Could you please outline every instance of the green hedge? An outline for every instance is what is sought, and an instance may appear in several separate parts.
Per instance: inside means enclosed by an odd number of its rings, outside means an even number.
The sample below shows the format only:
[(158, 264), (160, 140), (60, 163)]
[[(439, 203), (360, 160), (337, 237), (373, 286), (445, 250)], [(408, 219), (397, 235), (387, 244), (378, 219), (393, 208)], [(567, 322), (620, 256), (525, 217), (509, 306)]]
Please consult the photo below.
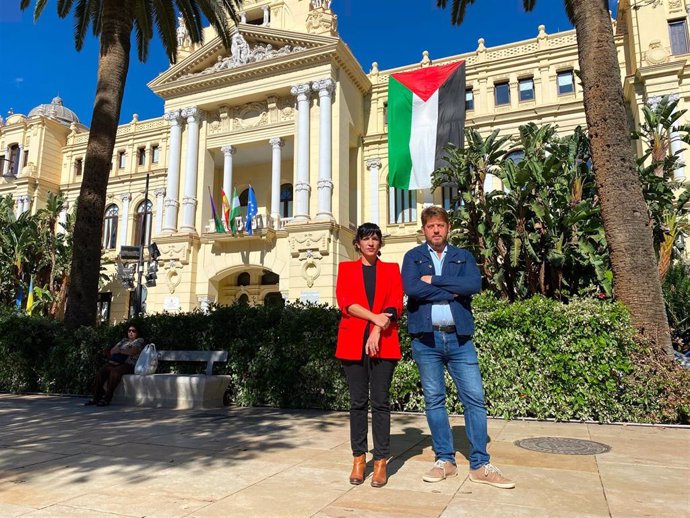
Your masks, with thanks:
[[(646, 346), (635, 341), (627, 312), (620, 304), (588, 299), (574, 301), (567, 305), (540, 297), (510, 304), (487, 295), (476, 297), (473, 304), (477, 325), (476, 342), (484, 379), (489, 414), (504, 418), (527, 417), (608, 421), (687, 423), (690, 406), (690, 372), (654, 355)], [(347, 387), (338, 362), (333, 357), (339, 314), (333, 307), (292, 304), (285, 308), (239, 305), (213, 308), (210, 314), (152, 315), (137, 322), (144, 336), (162, 349), (228, 349), (230, 362), (215, 371), (232, 376), (229, 399), (237, 405), (262, 405), (298, 408), (347, 409), (348, 401)], [(16, 392), (90, 393), (94, 371), (102, 361), (101, 350), (124, 335), (125, 324), (68, 332), (59, 324), (42, 319), (23, 317), (0, 312), (0, 390)], [(418, 373), (410, 354), (410, 340), (403, 321), (401, 336), (404, 356), (397, 368), (391, 389), (391, 402), (395, 410), (420, 411), (424, 408)], [(449, 411), (463, 412), (449, 379)], [(181, 373), (198, 370), (199, 366), (165, 363), (165, 367)]]

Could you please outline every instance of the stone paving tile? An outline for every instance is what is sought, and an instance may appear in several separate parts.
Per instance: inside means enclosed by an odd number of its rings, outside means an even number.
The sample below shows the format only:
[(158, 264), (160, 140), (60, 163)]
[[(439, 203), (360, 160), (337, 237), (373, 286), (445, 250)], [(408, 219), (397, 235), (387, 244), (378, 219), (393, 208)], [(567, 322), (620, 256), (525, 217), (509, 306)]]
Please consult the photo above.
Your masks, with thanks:
[(562, 517), (585, 518), (609, 518), (609, 513), (599, 514), (590, 514), (555, 508), (543, 508), (490, 502), (478, 500), (461, 499), (463, 500), (453, 500), (439, 518), (471, 518), (493, 516), (512, 518), (558, 518)]
[(504, 470), (508, 475), (510, 470), (508, 467), (514, 465), (528, 467), (550, 468), (583, 471), (597, 473), (597, 467), (596, 460), (594, 455), (578, 455), (550, 454), (532, 451), (517, 446), (510, 442), (496, 441), (489, 444), (489, 452), (491, 456), (491, 462), (500, 467), (507, 466)]
[(532, 437), (550, 436), (559, 437), (569, 437), (583, 439), (590, 439), (590, 432), (587, 424), (581, 423), (567, 423), (524, 421), (509, 421), (495, 439), (506, 442), (513, 442), (516, 440)]
[(612, 515), (625, 516), (664, 516), (685, 517), (690, 516), (690, 469), (643, 465), (607, 463), (600, 463), (599, 468), (607, 499)]
[(499, 489), (486, 485), (474, 483), (468, 480), (461, 486), (453, 501), (469, 500), (490, 502), (494, 504), (520, 505), (544, 509), (553, 509), (563, 512), (580, 513), (592, 515), (604, 515), (608, 513), (608, 508), (598, 473), (591, 473), (566, 470), (512, 466), (507, 474), (516, 482), (516, 488), (511, 490)]
[(82, 517), (87, 518), (104, 517), (102, 518), (129, 517), (135, 518), (138, 516), (134, 514), (128, 514), (104, 512), (99, 512), (89, 509), (85, 509), (63, 505), (54, 505), (22, 515), (22, 518), (78, 518)]
[(632, 439), (641, 439), (645, 438), (663, 440), (677, 440), (690, 442), (690, 429), (687, 427), (675, 427), (653, 426), (629, 424), (618, 425), (596, 424), (587, 424), (588, 429), (592, 440), (599, 440), (606, 442), (605, 438), (610, 437), (621, 439), (631, 438)]
[(185, 516), (203, 507), (208, 505), (209, 501), (196, 500), (168, 494), (153, 494), (141, 491), (134, 487), (119, 486), (101, 491), (80, 496), (63, 502), (60, 506), (68, 506), (83, 512), (88, 516), (90, 511), (91, 516), (111, 513), (117, 515), (153, 518), (180, 517)]
[[(14, 518), (18, 516), (24, 515), (35, 510), (34, 508), (26, 506), (18, 505), (6, 504), (0, 503), (0, 516), (7, 518)], [(0, 484), (0, 492), (2, 489), (2, 484)]]
[(315, 483), (305, 485), (301, 481), (289, 483), (268, 479), (255, 484), (207, 506), (188, 515), (195, 518), (208, 517), (214, 518), (227, 517), (257, 518), (261, 517), (274, 518), (278, 516), (287, 518), (296, 517), (310, 517), (342, 495), (344, 491), (321, 486)]
[(366, 516), (368, 512), (376, 516), (405, 517), (409, 516), (422, 517), (438, 517), (451, 500), (451, 495), (447, 494), (430, 493), (419, 491), (400, 490), (387, 486), (380, 488), (372, 488), (366, 483), (348, 492), (330, 504), (326, 509), (331, 511), (343, 509), (352, 509), (352, 516)]
[[(652, 438), (642, 438), (638, 439), (626, 438), (616, 440), (609, 452), (596, 456), (599, 464), (610, 463), (628, 463), (638, 465), (652, 465), (683, 468), (690, 469), (690, 431), (687, 440), (660, 440)], [(654, 443), (653, 447), (649, 446)]]

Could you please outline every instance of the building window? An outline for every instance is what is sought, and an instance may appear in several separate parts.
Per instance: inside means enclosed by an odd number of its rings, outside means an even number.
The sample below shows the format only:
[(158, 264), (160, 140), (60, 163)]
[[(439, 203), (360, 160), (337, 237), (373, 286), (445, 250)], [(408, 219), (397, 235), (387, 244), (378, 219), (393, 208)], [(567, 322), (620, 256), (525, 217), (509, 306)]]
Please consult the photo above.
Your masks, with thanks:
[(495, 102), (496, 106), (506, 105), (510, 105), (510, 87), (508, 82), (503, 82), (499, 83), (495, 83)]
[(396, 224), (415, 222), (417, 209), (416, 204), (416, 190), (405, 190), (394, 188), (389, 188), (389, 224)]
[(9, 158), (10, 162), (9, 167), (9, 174), (16, 177), (18, 175), (19, 169), (20, 156), (20, 152), (18, 144), (14, 144), (9, 147), (10, 153)]
[(265, 295), (264, 300), (264, 305), (268, 306), (279, 307), (284, 307), (285, 302), (280, 292), (270, 292)]
[(272, 272), (265, 272), (261, 277), (261, 282), (260, 280), (261, 285), (275, 285), (279, 284), (279, 275)]
[(557, 78), (558, 95), (569, 94), (574, 93), (574, 75), (572, 70), (558, 72)]
[(449, 183), (451, 182), (444, 184), (443, 183), (441, 192), (442, 196), (442, 207), (447, 210), (454, 210), (454, 201), (458, 195), (458, 188), (456, 183)]
[(27, 150), (25, 150), (23, 154), (23, 156), (22, 167), (23, 167), (27, 166), (28, 162), (29, 151)]
[(151, 162), (155, 164), (159, 163), (160, 161), (160, 149), (159, 145), (156, 144), (151, 147), (151, 154), (152, 154), (151, 158)]
[(668, 24), (671, 47), (671, 51), (673, 55), (685, 54), (690, 52), (690, 47), (688, 39), (688, 31), (686, 19), (669, 21)]
[(384, 102), (383, 109), (384, 127), (387, 127), (388, 123), (388, 102)]
[(144, 147), (139, 147), (137, 151), (137, 160), (138, 166), (145, 166), (146, 164), (146, 148)]
[(465, 92), (465, 107), (466, 111), (474, 110), (474, 99), (473, 90), (468, 88)]
[(281, 185), (280, 194), (280, 214), (282, 218), (289, 218), (293, 216), (293, 188), (292, 184), (287, 183)]
[(74, 172), (75, 176), (81, 176), (81, 175), (83, 171), (83, 159), (81, 158), (77, 158), (74, 163)]
[(106, 250), (115, 249), (116, 245), (119, 214), (119, 208), (113, 204), (107, 207), (105, 213), (103, 228), (102, 248)]
[(525, 154), (524, 150), (515, 150), (510, 152), (505, 156), (506, 161), (507, 160), (511, 160), (516, 165), (523, 161)]
[(534, 83), (533, 78), (524, 78), (519, 80), (519, 101), (531, 101), (535, 99), (534, 87)]
[(152, 205), (151, 201), (147, 200), (138, 205), (136, 213), (136, 217), (134, 233), (134, 238), (133, 245), (146, 245), (150, 243), (152, 220)]
[(118, 154), (118, 165), (119, 169), (124, 169), (126, 165), (126, 152), (121, 150)]
[(237, 276), (237, 286), (246, 286), (250, 285), (251, 281), (250, 274), (247, 272), (243, 272)]
[(5, 155), (0, 155), (0, 174), (1, 172), (4, 176), (5, 159)]

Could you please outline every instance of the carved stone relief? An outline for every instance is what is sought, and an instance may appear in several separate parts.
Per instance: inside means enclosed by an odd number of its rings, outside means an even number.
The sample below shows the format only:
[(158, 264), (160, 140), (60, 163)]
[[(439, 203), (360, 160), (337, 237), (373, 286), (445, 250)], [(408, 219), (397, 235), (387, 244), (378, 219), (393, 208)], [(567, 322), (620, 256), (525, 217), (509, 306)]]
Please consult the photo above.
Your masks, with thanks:
[(290, 237), (289, 241), (291, 254), (293, 258), (297, 258), (302, 263), (301, 268), (301, 275), (309, 288), (313, 287), (315, 280), (320, 276), (321, 270), (320, 262), (324, 255), (328, 255), (328, 245), (330, 240), (327, 233), (319, 233), (315, 234), (309, 233), (302, 234), (304, 235)]
[(654, 65), (666, 63), (669, 61), (670, 54), (668, 50), (663, 47), (660, 40), (654, 40), (649, 43), (648, 50), (644, 53), (644, 58), (647, 63)]

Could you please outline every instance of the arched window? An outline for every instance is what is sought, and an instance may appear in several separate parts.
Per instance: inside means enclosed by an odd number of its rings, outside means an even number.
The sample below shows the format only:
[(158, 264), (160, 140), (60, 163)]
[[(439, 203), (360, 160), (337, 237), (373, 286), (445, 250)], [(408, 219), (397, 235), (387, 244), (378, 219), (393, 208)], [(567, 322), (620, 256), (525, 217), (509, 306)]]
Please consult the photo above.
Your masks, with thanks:
[(281, 184), (280, 193), (280, 215), (284, 218), (288, 218), (293, 216), (293, 187), (291, 183)]
[(275, 273), (271, 272), (267, 272), (262, 275), (261, 280), (261, 285), (272, 285), (279, 284), (279, 275)]
[(520, 163), (524, 158), (525, 154), (524, 150), (515, 150), (510, 152), (506, 155), (505, 159), (513, 161), (516, 165)]
[(137, 208), (134, 232), (134, 238), (133, 245), (146, 245), (150, 242), (152, 223), (152, 204), (150, 200), (147, 200), (140, 203)]
[(249, 302), (249, 298), (247, 294), (242, 294), (237, 300), (238, 303), (243, 304), (248, 304)]
[(9, 175), (16, 177), (18, 175), (20, 167), (20, 152), (18, 144), (13, 144), (9, 146), (9, 158), (10, 162), (9, 169)]
[(269, 292), (264, 298), (264, 305), (269, 306), (273, 306), (284, 307), (285, 302), (280, 292)]
[(248, 204), (248, 189), (244, 189), (239, 196), (239, 198), (240, 206), (246, 208)]
[(237, 285), (240, 286), (246, 286), (250, 285), (250, 274), (247, 272), (242, 272), (237, 278)]
[(112, 204), (106, 208), (103, 227), (102, 248), (106, 250), (115, 249), (117, 245), (117, 235), (119, 214), (119, 210), (117, 206)]

